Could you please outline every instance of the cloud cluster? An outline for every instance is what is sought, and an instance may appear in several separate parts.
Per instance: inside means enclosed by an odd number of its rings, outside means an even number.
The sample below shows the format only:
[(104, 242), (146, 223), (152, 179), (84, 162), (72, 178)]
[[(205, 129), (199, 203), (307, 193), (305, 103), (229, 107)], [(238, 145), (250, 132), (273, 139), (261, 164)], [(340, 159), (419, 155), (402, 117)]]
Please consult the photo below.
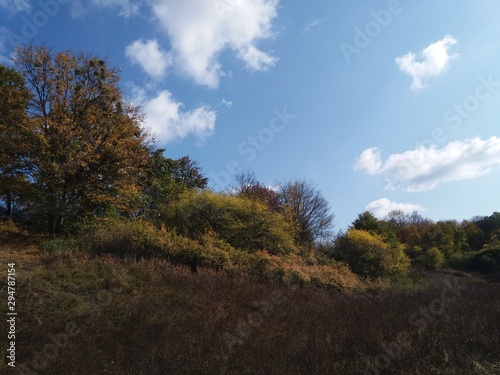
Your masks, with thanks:
[(458, 56), (457, 54), (450, 54), (449, 50), (453, 45), (457, 44), (457, 40), (450, 35), (446, 35), (443, 39), (431, 44), (418, 54), (411, 52), (396, 58), (396, 64), (399, 66), (400, 70), (410, 75), (413, 79), (411, 87), (414, 90), (422, 89), (424, 86), (424, 81), (430, 77), (436, 76), (446, 71), (449, 65), (450, 61)]
[(200, 0), (153, 0), (152, 7), (155, 17), (169, 37), (175, 64), (182, 72), (193, 79), (196, 83), (215, 89), (224, 74), (219, 59), (221, 53), (226, 50), (233, 51), (238, 59), (242, 60), (246, 67), (251, 70), (264, 71), (275, 65), (277, 58), (257, 48), (257, 42), (264, 39), (273, 38), (272, 23), (277, 14), (278, 0), (216, 0), (212, 1)]
[(395, 189), (402, 188), (407, 191), (414, 192), (430, 190), (444, 183), (478, 178), (500, 168), (500, 139), (494, 136), (486, 140), (478, 138), (462, 141), (451, 142), (440, 149), (434, 145), (426, 147), (421, 146), (416, 149), (397, 154), (393, 154), (384, 162), (381, 157), (380, 151), (376, 148), (370, 148), (364, 151), (354, 164), (355, 170), (362, 170), (373, 175), (383, 174), (387, 176), (388, 182), (385, 189)]
[(144, 89), (133, 86), (132, 89), (133, 96), (132, 100), (136, 105), (140, 105), (143, 110), (146, 114), (145, 128), (153, 133), (158, 143), (163, 145), (178, 139), (183, 139), (190, 135), (194, 135), (198, 144), (202, 144), (214, 131), (217, 114), (210, 107), (203, 105), (197, 107), (191, 110), (184, 110), (181, 102), (176, 101), (168, 90), (162, 90), (155, 96), (149, 99)]
[(164, 78), (168, 70), (172, 64), (172, 58), (171, 54), (161, 50), (156, 39), (145, 41), (141, 39), (135, 41), (126, 47), (125, 53), (132, 63), (137, 64), (151, 77), (157, 80), (160, 80)]
[(384, 219), (392, 211), (401, 211), (406, 214), (410, 214), (416, 211), (426, 211), (423, 207), (417, 204), (407, 203), (400, 203), (392, 201), (386, 198), (382, 198), (372, 202), (366, 207), (366, 210), (372, 212), (378, 219)]

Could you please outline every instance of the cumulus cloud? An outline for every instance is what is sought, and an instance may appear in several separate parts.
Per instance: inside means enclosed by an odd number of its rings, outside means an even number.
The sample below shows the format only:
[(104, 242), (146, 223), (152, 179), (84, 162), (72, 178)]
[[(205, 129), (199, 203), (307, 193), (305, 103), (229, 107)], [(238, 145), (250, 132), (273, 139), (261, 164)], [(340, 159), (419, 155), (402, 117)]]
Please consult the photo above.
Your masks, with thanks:
[(258, 41), (273, 38), (272, 22), (277, 15), (278, 0), (239, 0), (235, 1), (217, 0), (212, 1), (200, 0), (153, 0), (152, 5), (155, 16), (169, 37), (175, 64), (182, 72), (193, 79), (196, 83), (213, 88), (217, 87), (221, 78), (224, 74), (218, 58), (222, 52), (228, 50), (233, 51), (236, 57), (242, 61), (249, 70), (264, 71), (275, 65), (277, 59), (270, 54), (261, 50), (257, 46)]
[(30, 2), (29, 0), (0, 0), (0, 7), (4, 8), (12, 12), (19, 12), (28, 11), (31, 9)]
[(371, 212), (378, 218), (382, 219), (386, 217), (392, 211), (396, 210), (401, 211), (406, 214), (410, 214), (416, 211), (426, 211), (423, 207), (417, 204), (407, 203), (402, 203), (391, 201), (387, 198), (383, 198), (372, 202), (366, 207), (366, 210)]
[(415, 192), (430, 190), (442, 184), (451, 182), (478, 178), (500, 168), (500, 138), (494, 136), (486, 140), (477, 138), (461, 141), (452, 142), (439, 149), (434, 145), (426, 147), (421, 146), (416, 149), (397, 154), (392, 154), (384, 163), (381, 158), (380, 153), (376, 148), (366, 149), (357, 160), (354, 167), (359, 170), (363, 170), (370, 174), (383, 174), (387, 176), (388, 182), (385, 189), (396, 189), (401, 188), (408, 191)]
[(152, 132), (159, 144), (166, 144), (176, 140), (185, 138), (190, 135), (194, 135), (199, 146), (214, 132), (217, 113), (208, 106), (202, 105), (190, 110), (184, 110), (184, 105), (174, 99), (169, 91), (165, 90), (161, 91), (154, 97), (147, 97), (144, 89), (132, 86), (133, 103), (141, 106), (146, 115), (145, 128)]
[(126, 47), (125, 54), (130, 60), (133, 63), (138, 65), (151, 77), (157, 80), (160, 80), (164, 78), (168, 69), (172, 64), (172, 58), (171, 54), (161, 50), (156, 39), (144, 41), (143, 39), (135, 41)]
[(406, 73), (413, 78), (411, 88), (415, 90), (422, 89), (424, 86), (424, 82), (427, 78), (439, 75), (444, 72), (448, 68), (450, 61), (458, 56), (457, 54), (450, 54), (449, 50), (453, 45), (457, 44), (457, 40), (450, 35), (446, 35), (443, 39), (431, 44), (418, 54), (411, 52), (399, 57), (395, 60), (401, 71)]
[(357, 158), (354, 164), (354, 170), (363, 170), (370, 174), (377, 174), (380, 170), (382, 166), (382, 162), (380, 152), (377, 148), (369, 148), (362, 152), (359, 158)]

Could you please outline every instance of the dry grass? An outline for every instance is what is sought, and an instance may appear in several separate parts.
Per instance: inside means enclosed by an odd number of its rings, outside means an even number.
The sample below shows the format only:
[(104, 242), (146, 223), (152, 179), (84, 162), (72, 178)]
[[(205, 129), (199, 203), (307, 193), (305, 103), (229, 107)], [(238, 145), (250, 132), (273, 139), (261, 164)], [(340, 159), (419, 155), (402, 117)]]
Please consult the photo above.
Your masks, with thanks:
[[(24, 250), (18, 245), (1, 245), (2, 260), (15, 256), (20, 267), (19, 308), (18, 364), (50, 374), (149, 374), (375, 374), (377, 370), (382, 374), (498, 374), (500, 355), (500, 284), (481, 283), (462, 274), (433, 273), (432, 281), (424, 288), (377, 289), (373, 286), (341, 293), (324, 288), (259, 282), (254, 278), (233, 277), (225, 273), (201, 269), (196, 275), (161, 260), (134, 261), (107, 256), (91, 257), (83, 253), (43, 256), (30, 247)], [(291, 268), (298, 269), (306, 278), (329, 277), (324, 265), (302, 265), (298, 263)], [(446, 282), (458, 285), (456, 300), (452, 300)], [(77, 332), (72, 336), (65, 334), (68, 322), (73, 322)], [(52, 343), (65, 336), (54, 353)], [(395, 345), (403, 335), (406, 339), (404, 345)], [(426, 316), (421, 310), (440, 312)], [(438, 304), (444, 297), (447, 305)], [(392, 357), (383, 348), (384, 342)]]

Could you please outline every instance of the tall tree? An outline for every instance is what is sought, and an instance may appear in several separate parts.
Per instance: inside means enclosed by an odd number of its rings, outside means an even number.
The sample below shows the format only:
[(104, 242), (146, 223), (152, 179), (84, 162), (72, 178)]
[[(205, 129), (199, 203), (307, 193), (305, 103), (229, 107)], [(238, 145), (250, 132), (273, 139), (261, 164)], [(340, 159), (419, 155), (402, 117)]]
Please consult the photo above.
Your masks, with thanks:
[(27, 188), (29, 184), (23, 173), (23, 161), (18, 157), (26, 147), (26, 140), (23, 136), (23, 129), (26, 125), (26, 111), (30, 97), (30, 94), (26, 87), (22, 75), (12, 68), (0, 64), (0, 198), (4, 202), (6, 214), (9, 218), (13, 216), (16, 206), (20, 199), (22, 193), (27, 193)]
[(299, 243), (305, 244), (324, 239), (330, 237), (333, 226), (334, 215), (331, 212), (330, 204), (321, 194), (319, 190), (314, 186), (312, 182), (304, 180), (296, 180), (286, 182), (280, 186), (279, 193), (281, 206), (290, 217), (297, 227), (297, 235)]
[(37, 192), (35, 201), (37, 212), (44, 217), (52, 234), (60, 231), (66, 218), (113, 209), (122, 212), (134, 211), (134, 202), (139, 194), (138, 176), (147, 159), (147, 136), (140, 126), (142, 117), (137, 108), (124, 103), (118, 84), (119, 78), (117, 70), (108, 66), (107, 62), (94, 55), (84, 52), (75, 54), (70, 51), (54, 53), (46, 47), (30, 45), (17, 49), (13, 60), (25, 79), (32, 96), (29, 103), (28, 130), (31, 145), (20, 157), (29, 161), (29, 178)]

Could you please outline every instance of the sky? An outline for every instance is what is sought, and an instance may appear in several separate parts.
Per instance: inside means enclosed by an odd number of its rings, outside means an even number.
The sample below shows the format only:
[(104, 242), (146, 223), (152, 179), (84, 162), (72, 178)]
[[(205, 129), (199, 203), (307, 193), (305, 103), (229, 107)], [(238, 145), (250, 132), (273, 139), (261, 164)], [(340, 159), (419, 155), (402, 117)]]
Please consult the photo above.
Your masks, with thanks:
[(176, 158), (186, 155), (198, 162), (216, 192), (232, 188), (236, 171), (253, 171), (259, 180), (271, 188), (286, 180), (301, 179), (311, 180), (331, 204), (337, 230), (345, 229), (366, 209), (383, 219), (390, 210), (416, 211), (433, 220), (466, 219), (500, 210), (500, 22), (500, 2), (494, 0), (390, 1), (271, 0), (0, 0), (0, 63), (9, 64), (15, 46), (29, 41), (59, 50), (88, 51), (103, 57), (122, 71), (120, 85), (127, 100), (141, 107), (146, 116), (144, 126), (156, 135), (156, 147), (165, 149), (165, 157)]

